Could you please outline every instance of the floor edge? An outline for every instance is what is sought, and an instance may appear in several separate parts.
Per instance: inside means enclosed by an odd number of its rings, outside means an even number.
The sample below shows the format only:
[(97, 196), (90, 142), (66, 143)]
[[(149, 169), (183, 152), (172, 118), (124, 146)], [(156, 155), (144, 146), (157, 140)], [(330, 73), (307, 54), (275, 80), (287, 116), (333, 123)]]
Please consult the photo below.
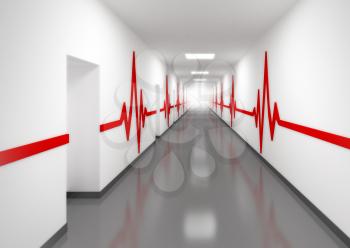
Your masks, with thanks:
[(62, 227), (47, 240), (41, 247), (42, 248), (48, 248), (52, 247), (55, 243), (67, 233), (68, 227), (67, 223), (65, 223)]

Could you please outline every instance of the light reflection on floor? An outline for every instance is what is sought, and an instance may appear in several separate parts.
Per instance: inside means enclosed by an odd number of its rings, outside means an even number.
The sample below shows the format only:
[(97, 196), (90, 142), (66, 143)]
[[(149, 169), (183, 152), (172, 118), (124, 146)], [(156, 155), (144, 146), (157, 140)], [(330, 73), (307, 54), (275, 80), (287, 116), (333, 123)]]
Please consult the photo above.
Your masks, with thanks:
[(216, 236), (217, 226), (217, 220), (213, 211), (209, 210), (205, 211), (201, 211), (195, 210), (196, 211), (186, 213), (184, 220), (184, 226), (183, 228), (185, 237), (189, 242), (196, 243), (207, 244), (207, 242), (214, 241)]
[(134, 169), (130, 171), (101, 199), (73, 199), (68, 201), (68, 233), (54, 246), (58, 248), (170, 248), (197, 247), (277, 248), (322, 248), (343, 247), (339, 241), (334, 240), (328, 232), (279, 181), (244, 143), (216, 117), (208, 111), (192, 111), (188, 113), (157, 141), (154, 147), (148, 150), (137, 162)]

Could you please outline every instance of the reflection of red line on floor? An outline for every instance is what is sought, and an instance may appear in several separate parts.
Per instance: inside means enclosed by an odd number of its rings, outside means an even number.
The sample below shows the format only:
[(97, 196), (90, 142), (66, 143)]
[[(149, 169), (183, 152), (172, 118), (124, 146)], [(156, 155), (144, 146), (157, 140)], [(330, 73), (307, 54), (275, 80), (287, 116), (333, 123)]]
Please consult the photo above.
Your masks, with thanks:
[(221, 115), (224, 107), (230, 109), (231, 121), (231, 127), (232, 125), (232, 118), (235, 118), (236, 111), (251, 117), (254, 117), (255, 125), (259, 131), (259, 136), (260, 154), (262, 151), (263, 143), (263, 139), (265, 116), (265, 105), (267, 105), (268, 122), (270, 131), (270, 137), (273, 142), (276, 125), (319, 139), (345, 148), (350, 149), (350, 138), (331, 133), (316, 129), (301, 125), (286, 121), (280, 118), (278, 106), (276, 101), (273, 106), (273, 110), (271, 110), (270, 92), (269, 85), (268, 60), (267, 52), (265, 52), (264, 71), (264, 79), (262, 97), (262, 102), (261, 99), (260, 89), (258, 90), (257, 95), (257, 102), (255, 107), (250, 111), (238, 108), (236, 102), (234, 92), (234, 81), (232, 77), (232, 92), (230, 98), (230, 104), (228, 105), (225, 104), (223, 98), (223, 87), (221, 83), (221, 93), (220, 102), (218, 102), (217, 97), (217, 90), (215, 90), (215, 100), (213, 103), (217, 109), (218, 104), (221, 110)]
[(135, 208), (133, 211), (131, 207), (128, 200), (126, 207), (124, 211), (124, 220), (121, 228), (115, 236), (110, 245), (111, 248), (124, 247), (136, 248), (139, 247), (139, 238), (140, 226), (142, 225), (144, 218), (144, 210), (145, 206), (148, 196), (152, 180), (151, 178), (146, 184), (142, 184), (141, 179), (140, 171), (138, 171), (137, 178)]
[(270, 201), (270, 204), (267, 203), (264, 191), (264, 181), (262, 167), (259, 168), (259, 177), (257, 185), (255, 183), (243, 167), (238, 163), (231, 167), (232, 176), (236, 171), (240, 173), (253, 199), (257, 214), (262, 222), (262, 227), (264, 243), (263, 247), (271, 247), (272, 243), (276, 244), (276, 243), (280, 244), (282, 248), (291, 248), (291, 245), (285, 236), (283, 232), (279, 227), (277, 223), (276, 217), (276, 213), (274, 205), (272, 201)]
[(0, 166), (2, 166), (22, 159), (41, 153), (69, 143), (69, 136), (68, 134), (64, 134), (59, 136), (40, 141), (10, 149), (6, 150), (0, 152)]
[(129, 108), (127, 110), (126, 102), (123, 102), (122, 109), (119, 120), (114, 121), (100, 125), (100, 133), (122, 125), (124, 124), (127, 141), (128, 139), (129, 141), (133, 112), (135, 110), (136, 127), (138, 147), (138, 151), (140, 154), (141, 144), (141, 131), (144, 126), (146, 121), (146, 117), (149, 117), (156, 114), (158, 110), (153, 110), (149, 111), (144, 105), (143, 98), (143, 92), (141, 88), (138, 96), (137, 80), (135, 52), (133, 52), (132, 61), (132, 74), (130, 94), (129, 104)]

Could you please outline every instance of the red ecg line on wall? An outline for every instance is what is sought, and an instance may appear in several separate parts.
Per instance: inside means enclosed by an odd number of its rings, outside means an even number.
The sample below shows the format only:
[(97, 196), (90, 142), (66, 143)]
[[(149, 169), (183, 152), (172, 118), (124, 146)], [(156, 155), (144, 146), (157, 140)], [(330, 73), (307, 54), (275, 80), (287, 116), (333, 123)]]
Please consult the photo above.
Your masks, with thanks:
[(217, 85), (215, 88), (215, 104), (216, 102), (215, 106), (217, 112), (217, 106), (218, 108), (217, 103)]
[(221, 98), (219, 103), (217, 100), (217, 92), (215, 92), (215, 101), (216, 111), (219, 104), (222, 116), (222, 109), (226, 108), (230, 110), (231, 122), (231, 128), (232, 126), (232, 118), (235, 118), (236, 112), (239, 112), (243, 114), (254, 118), (256, 127), (259, 131), (259, 137), (260, 153), (262, 153), (263, 141), (264, 126), (265, 116), (265, 107), (267, 104), (268, 121), (270, 132), (270, 137), (273, 142), (276, 125), (322, 140), (345, 148), (350, 149), (350, 138), (327, 132), (320, 130), (297, 124), (281, 119), (280, 116), (278, 106), (276, 101), (273, 106), (273, 110), (271, 110), (270, 95), (269, 82), (268, 63), (268, 59), (267, 52), (265, 52), (264, 71), (264, 80), (262, 98), (262, 103), (261, 98), (260, 89), (258, 90), (257, 95), (257, 102), (255, 107), (250, 111), (242, 109), (237, 107), (234, 92), (234, 80), (232, 76), (232, 90), (230, 98), (230, 104), (228, 105), (225, 104), (223, 98), (223, 89), (221, 83)]
[[(126, 137), (129, 141), (133, 112), (134, 108), (135, 109), (136, 121), (137, 138), (138, 146), (138, 151), (140, 154), (141, 138), (141, 129), (144, 128), (146, 117), (148, 117), (156, 114), (157, 110), (150, 111), (144, 106), (143, 99), (143, 93), (141, 88), (140, 91), (140, 103), (138, 100), (138, 95), (136, 69), (136, 65), (135, 52), (133, 52), (132, 63), (132, 70), (131, 89), (130, 96), (129, 109), (127, 110), (126, 102), (123, 102), (121, 114), (119, 119), (115, 121), (100, 125), (100, 132), (102, 132), (121, 126), (123, 123), (125, 126)], [(135, 103), (135, 108), (134, 107)]]
[(40, 141), (25, 145), (13, 148), (6, 150), (0, 152), (0, 166), (2, 166), (22, 159), (41, 153), (69, 143), (69, 136), (68, 134), (64, 134), (59, 136)]
[(180, 109), (182, 105), (183, 111), (184, 113), (185, 108), (184, 89), (184, 85), (182, 88), (182, 103), (180, 100), (180, 91), (179, 82), (177, 82), (177, 97), (175, 105), (173, 105), (170, 103), (170, 99), (168, 83), (168, 75), (166, 78), (166, 90), (165, 95), (166, 93), (165, 99), (163, 103), (163, 107), (160, 110), (160, 112), (164, 112), (164, 115), (167, 120), (168, 128), (170, 124), (170, 117), (171, 109), (176, 108), (177, 110), (178, 118), (180, 114)]
[(176, 106), (178, 117), (179, 117), (180, 112), (180, 108), (182, 104), (180, 101), (179, 90), (179, 82), (177, 82), (177, 98), (175, 106)]
[[(124, 124), (125, 128), (126, 136), (127, 140), (129, 140), (131, 127), (132, 122), (133, 110), (135, 110), (136, 120), (137, 140), (138, 144), (138, 153), (140, 153), (141, 147), (141, 129), (145, 127), (146, 118), (151, 116), (157, 114), (157, 110), (150, 111), (144, 106), (143, 99), (143, 92), (140, 88), (140, 103), (138, 100), (137, 76), (136, 71), (136, 65), (135, 52), (133, 52), (132, 65), (132, 74), (129, 105), (129, 109), (127, 109), (126, 102), (123, 102), (122, 109), (120, 116), (118, 120), (103, 124), (100, 125), (100, 132), (104, 132), (111, 129), (118, 127)], [(170, 121), (170, 117), (171, 109), (176, 106), (179, 114), (179, 110), (182, 103), (180, 102), (179, 97), (179, 88), (178, 91), (177, 102), (175, 106), (170, 104), (170, 98), (168, 86), (168, 76), (166, 76), (166, 94), (164, 102), (163, 108), (160, 109), (160, 112), (164, 112), (166, 120), (169, 127)]]
[(183, 114), (185, 111), (185, 95), (184, 84), (182, 84), (182, 108)]
[(166, 86), (165, 99), (163, 104), (163, 108), (160, 109), (160, 112), (164, 112), (164, 117), (166, 118), (168, 127), (169, 127), (170, 123), (170, 116), (171, 110), (174, 106), (170, 104), (170, 98), (168, 86), (168, 76), (166, 76)]

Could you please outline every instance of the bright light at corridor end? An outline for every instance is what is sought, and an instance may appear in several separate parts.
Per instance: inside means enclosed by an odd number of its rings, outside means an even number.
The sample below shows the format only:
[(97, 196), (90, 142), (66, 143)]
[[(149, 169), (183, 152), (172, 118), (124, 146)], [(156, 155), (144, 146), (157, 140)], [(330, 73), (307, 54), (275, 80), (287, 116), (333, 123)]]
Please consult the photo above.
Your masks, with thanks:
[(192, 71), (191, 74), (194, 75), (207, 75), (210, 73), (207, 71)]
[(215, 54), (213, 53), (186, 53), (185, 55), (186, 59), (191, 60), (211, 60), (215, 58)]
[(194, 81), (199, 82), (207, 81), (207, 79), (205, 78), (195, 78)]

